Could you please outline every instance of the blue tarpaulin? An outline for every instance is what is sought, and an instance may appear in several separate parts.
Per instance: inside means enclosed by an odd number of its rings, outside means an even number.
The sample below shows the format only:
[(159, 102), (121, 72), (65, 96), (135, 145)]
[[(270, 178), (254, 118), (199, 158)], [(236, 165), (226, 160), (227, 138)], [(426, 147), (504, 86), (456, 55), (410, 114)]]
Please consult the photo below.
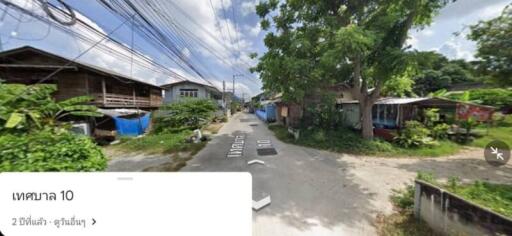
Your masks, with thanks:
[(266, 122), (274, 122), (276, 119), (276, 106), (273, 104), (265, 104), (262, 109), (258, 109), (256, 112), (256, 115), (261, 119)]
[(143, 116), (139, 118), (127, 119), (126, 118), (114, 117), (113, 118), (115, 122), (116, 128), (118, 135), (127, 136), (135, 136), (143, 134), (148, 127), (150, 122), (150, 114), (149, 112)]

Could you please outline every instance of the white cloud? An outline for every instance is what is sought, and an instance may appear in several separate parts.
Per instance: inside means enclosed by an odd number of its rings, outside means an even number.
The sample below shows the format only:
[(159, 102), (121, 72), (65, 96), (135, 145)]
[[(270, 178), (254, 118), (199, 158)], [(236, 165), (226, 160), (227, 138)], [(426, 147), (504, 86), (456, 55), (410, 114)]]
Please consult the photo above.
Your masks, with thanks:
[(257, 0), (251, 0), (249, 1), (243, 2), (241, 5), (241, 11), (243, 16), (246, 16), (253, 13), (256, 13), (255, 6), (256, 8), (257, 2), (258, 4)]
[(472, 51), (469, 50), (469, 48), (457, 41), (456, 37), (452, 37), (451, 39), (444, 44), (439, 48), (440, 49), (435, 50), (441, 53), (450, 59), (464, 59), (470, 61), (475, 59), (473, 55)]
[[(187, 38), (183, 39), (194, 46), (190, 48), (180, 48), (181, 56), (193, 60), (198, 54), (204, 63), (203, 67), (216, 75), (222, 74), (219, 78), (230, 77), (233, 72), (230, 63), (245, 70), (249, 69), (247, 64), (255, 65), (256, 61), (248, 57), (249, 53), (256, 51), (253, 45), (254, 36), (258, 34), (261, 29), (253, 27), (248, 33), (242, 19), (245, 14), (237, 9), (235, 11), (237, 22), (233, 21), (231, 9), (233, 2), (229, 0), (211, 0), (213, 11), (209, 0), (194, 1), (184, 0), (176, 0), (172, 2), (160, 0), (158, 9), (172, 17), (173, 21), (179, 24), (203, 44), (207, 45), (207, 49), (199, 46), (197, 42)], [(162, 69), (156, 68), (148, 69), (151, 65), (144, 60), (158, 60), (161, 64), (168, 65), (171, 70), (191, 80), (205, 82), (196, 75), (185, 71), (170, 61), (166, 54), (144, 54), (140, 57), (134, 56), (135, 63), (131, 67), (130, 58), (130, 52), (113, 42), (105, 41), (78, 60), (109, 69), (128, 76), (131, 74), (135, 77), (150, 83), (161, 84), (172, 82), (176, 80), (167, 73), (162, 74), (154, 71), (161, 71)], [(47, 27), (44, 23), (33, 21), (22, 25), (17, 33), (19, 38), (14, 38), (6, 45), (4, 39), (4, 48), (11, 48), (28, 44), (71, 58), (90, 47), (92, 43), (84, 42), (57, 30), (53, 28), (49, 36), (42, 41), (34, 42), (21, 40), (21, 36), (30, 36), (43, 35)], [(95, 41), (100, 39), (97, 34), (74, 25), (69, 28), (75, 31), (79, 31)], [(257, 92), (261, 86), (258, 82), (250, 84), (242, 80), (240, 84), (240, 91), (247, 89)], [(79, 18), (101, 32), (106, 31), (93, 20), (77, 13)], [(10, 33), (9, 29), (13, 29), (15, 21), (11, 19), (11, 24), (7, 23), (0, 25), (0, 33), (4, 37)], [(22, 6), (31, 0), (11, 0)], [(245, 7), (247, 11), (249, 3), (245, 2), (238, 2), (238, 7)], [(186, 16), (176, 9), (176, 5), (191, 16)], [(147, 52), (145, 47), (140, 46), (136, 48)], [(38, 6), (38, 14), (45, 15)], [(113, 26), (105, 22), (101, 22), (109, 26), (109, 31)], [(214, 78), (208, 77), (207, 80), (214, 82)], [(197, 22), (201, 27), (196, 26), (192, 21)], [(220, 28), (215, 27), (218, 20)], [(110, 51), (104, 52), (105, 48), (110, 48)], [(143, 4), (135, 0), (135, 4)], [(171, 15), (164, 11), (172, 11)], [(256, 5), (256, 0), (251, 3)], [(104, 49), (100, 50), (102, 44)], [(129, 46), (129, 42), (124, 43)]]
[[(407, 44), (412, 45), (413, 48), (421, 51), (430, 50), (436, 50), (448, 57), (454, 59), (459, 59), (474, 60), (474, 55), (476, 48), (474, 41), (470, 41), (465, 37), (469, 31), (468, 26), (475, 24), (481, 20), (487, 20), (498, 16), (506, 5), (511, 2), (508, 0), (495, 0), (491, 1), (473, 0), (460, 0), (449, 4), (440, 11), (438, 16), (434, 17), (433, 24), (423, 29), (412, 29)], [(455, 37), (454, 33), (460, 34)]]
[(258, 36), (261, 32), (262, 31), (261, 27), (259, 23), (258, 23), (253, 26), (252, 27), (248, 25), (245, 28), (245, 29), (249, 34), (250, 35), (254, 37)]
[(426, 30), (422, 30), (420, 33), (425, 36), (432, 36), (434, 33), (435, 32), (431, 29), (424, 29)]

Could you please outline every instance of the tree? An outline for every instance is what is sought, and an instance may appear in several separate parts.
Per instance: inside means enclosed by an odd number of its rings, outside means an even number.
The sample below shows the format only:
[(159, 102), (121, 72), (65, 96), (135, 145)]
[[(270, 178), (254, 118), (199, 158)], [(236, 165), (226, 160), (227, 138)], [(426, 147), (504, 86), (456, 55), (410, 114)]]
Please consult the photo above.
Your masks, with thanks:
[(486, 21), (482, 21), (470, 27), (471, 32), (468, 34), (468, 38), (477, 42), (477, 51), (476, 56), (481, 60), (480, 69), (490, 74), (490, 75), (499, 85), (512, 85), (512, 46), (511, 42), (512, 34), (512, 3), (504, 9), (499, 17)]
[(410, 67), (411, 68), (406, 69), (404, 73), (400, 75), (396, 75), (390, 79), (385, 82), (381, 92), (382, 96), (399, 97), (410, 97), (415, 96), (413, 89), (415, 82), (413, 79), (413, 77), (416, 72), (414, 68)]
[[(408, 36), (409, 28), (425, 26), (430, 23), (433, 16), (449, 0), (398, 0), (386, 1), (364, 0), (317, 0), (313, 1), (299, 0), (289, 0), (279, 4), (279, 0), (270, 0), (260, 3), (256, 8), (258, 15), (262, 18), (261, 25), (264, 30), (275, 29), (267, 33), (264, 41), (268, 50), (261, 58), (255, 70), (259, 72), (265, 89), (282, 92), (284, 100), (293, 100), (309, 107), (304, 98), (310, 96), (321, 96), (327, 87), (342, 82), (350, 85), (352, 95), (359, 101), (363, 138), (373, 138), (373, 128), (371, 112), (372, 107), (379, 96), (384, 83), (395, 75), (403, 73), (407, 67), (409, 54), (403, 46)], [(267, 16), (280, 8), (271, 18)]]
[(424, 71), (423, 71), (418, 75), (416, 76), (415, 81), (414, 90), (418, 95), (423, 96), (436, 91), (447, 88), (451, 83), (451, 78), (447, 76), (443, 76), (443, 74), (439, 71), (429, 69)]
[(445, 89), (455, 84), (460, 83), (476, 81), (477, 76), (474, 75), (473, 65), (463, 60), (449, 60), (439, 53), (431, 51), (425, 52), (414, 52), (414, 64), (416, 74), (413, 77), (414, 82), (413, 91), (417, 94), (423, 96), (441, 89)]

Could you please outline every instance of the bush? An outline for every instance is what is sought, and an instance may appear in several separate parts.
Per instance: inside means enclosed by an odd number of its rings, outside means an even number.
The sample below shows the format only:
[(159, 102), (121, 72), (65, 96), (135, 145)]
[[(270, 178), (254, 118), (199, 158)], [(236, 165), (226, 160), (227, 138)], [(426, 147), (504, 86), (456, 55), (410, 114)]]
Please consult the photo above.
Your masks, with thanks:
[(0, 165), (0, 171), (70, 171), (100, 171), (105, 169), (107, 165), (107, 161), (101, 149), (89, 138), (85, 136), (79, 136), (62, 129), (55, 131), (51, 129), (47, 129), (37, 132), (20, 135), (7, 134), (0, 136), (0, 154), (1, 158)]
[(399, 146), (407, 148), (414, 147), (419, 147), (433, 144), (431, 139), (429, 139), (430, 131), (421, 123), (417, 121), (406, 121), (404, 129), (400, 132), (399, 136), (395, 137), (395, 141)]
[[(398, 208), (402, 211), (411, 211), (414, 207), (414, 202), (415, 188), (414, 184), (406, 185), (405, 189), (398, 190), (394, 189), (392, 190), (393, 192), (390, 198), (394, 206)], [(429, 183), (436, 184), (435, 176), (431, 173), (427, 172), (418, 172), (416, 179), (425, 181)]]
[(424, 114), (425, 118), (424, 122), (426, 127), (429, 128), (433, 128), (435, 123), (439, 121), (439, 109), (437, 108), (429, 108), (431, 109), (426, 109)]
[(393, 205), (401, 210), (412, 210), (414, 207), (414, 199), (415, 189), (414, 185), (407, 185), (405, 189), (401, 190), (392, 189), (393, 192), (390, 198)]
[(443, 124), (439, 124), (433, 127), (431, 131), (431, 137), (436, 140), (443, 140), (448, 138), (448, 133), (447, 133), (450, 128), (450, 126), (446, 124), (442, 123)]
[(217, 105), (213, 101), (205, 99), (184, 99), (179, 102), (168, 104), (160, 108), (160, 110), (154, 119), (154, 130), (156, 133), (165, 132), (175, 132), (187, 129), (195, 129), (199, 128), (210, 121), (213, 117), (213, 112), (217, 109)]

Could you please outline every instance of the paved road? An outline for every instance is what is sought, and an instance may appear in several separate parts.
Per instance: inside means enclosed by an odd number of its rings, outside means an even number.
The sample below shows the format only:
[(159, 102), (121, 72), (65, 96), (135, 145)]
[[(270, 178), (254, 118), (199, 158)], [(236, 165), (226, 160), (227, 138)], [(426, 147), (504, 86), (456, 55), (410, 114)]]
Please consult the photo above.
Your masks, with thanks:
[[(182, 171), (243, 171), (250, 172), (253, 177), (253, 200), (259, 200), (271, 194), (272, 204), (253, 213), (253, 235), (260, 236), (277, 235), (281, 236), (294, 235), (375, 235), (375, 230), (372, 223), (379, 207), (374, 193), (359, 184), (354, 175), (348, 173), (349, 163), (330, 153), (286, 144), (277, 140), (264, 124), (251, 114), (239, 113), (232, 118), (219, 132), (208, 145), (193, 158)], [(269, 140), (279, 154), (270, 156), (258, 156), (257, 152), (258, 140)], [(236, 136), (243, 136), (245, 142), (243, 153), (240, 157), (227, 157)], [(255, 159), (263, 160), (265, 165), (250, 165), (246, 162)], [(237, 156), (237, 149), (230, 154)]]

